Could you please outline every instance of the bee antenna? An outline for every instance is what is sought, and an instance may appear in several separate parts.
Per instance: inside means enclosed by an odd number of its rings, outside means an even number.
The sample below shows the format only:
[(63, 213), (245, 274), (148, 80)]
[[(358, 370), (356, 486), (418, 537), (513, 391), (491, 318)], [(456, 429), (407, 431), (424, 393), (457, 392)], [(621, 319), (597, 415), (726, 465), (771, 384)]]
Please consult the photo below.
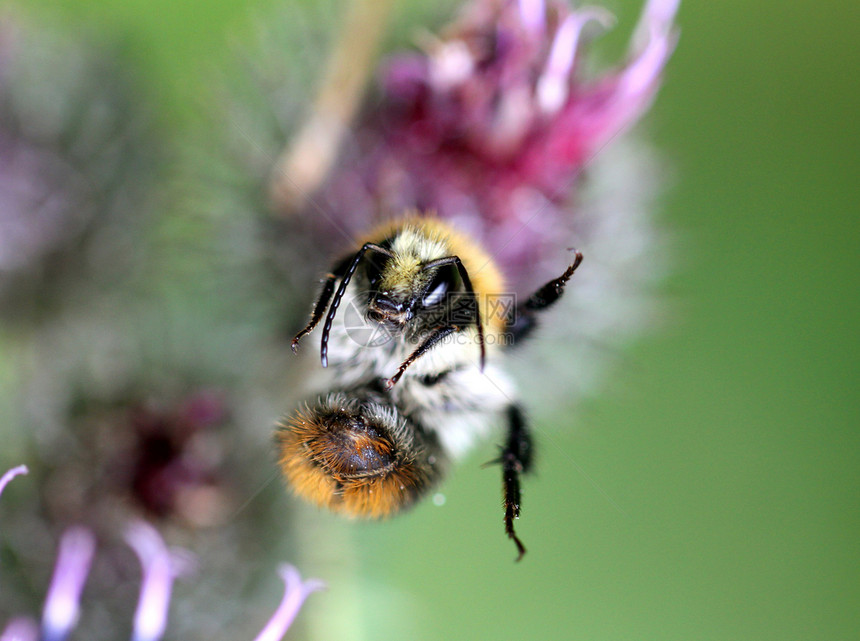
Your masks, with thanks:
[(329, 338), (331, 329), (336, 313), (347, 287), (363, 256), (369, 251), (374, 251), (392, 258), (392, 255), (390, 251), (374, 243), (365, 243), (360, 250), (356, 253), (344, 274), (340, 284), (333, 298), (327, 314), (321, 337), (321, 362), (323, 367), (327, 367), (328, 362), (327, 355)]

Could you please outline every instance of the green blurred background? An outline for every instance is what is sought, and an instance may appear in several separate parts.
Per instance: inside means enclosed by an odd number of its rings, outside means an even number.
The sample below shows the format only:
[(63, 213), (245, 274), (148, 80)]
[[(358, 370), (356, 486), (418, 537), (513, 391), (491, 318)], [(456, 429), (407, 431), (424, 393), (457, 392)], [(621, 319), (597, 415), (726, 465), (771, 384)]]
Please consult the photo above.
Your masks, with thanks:
[[(353, 524), (325, 515), (314, 519), (329, 541), (343, 540), (356, 578), (311, 599), (341, 613), (355, 639), (510, 639), (667, 640), (797, 639), (830, 641), (860, 638), (860, 441), (857, 386), (860, 381), (857, 257), (860, 67), (858, 2), (684, 2), (680, 12), (681, 38), (660, 95), (644, 127), (672, 169), (663, 200), (664, 219), (675, 238), (676, 270), (664, 285), (666, 321), (628, 353), (603, 394), (576, 408), (535, 408), (539, 428), (560, 423), (571, 427), (539, 429), (542, 447), (538, 476), (527, 483), (525, 510), (518, 529), (531, 551), (521, 564), (512, 564), (513, 549), (500, 533), (497, 473), (479, 466), (494, 454), (490, 443), (461, 464), (445, 487), (447, 501), (441, 508), (428, 501), (406, 517), (382, 524)], [(163, 125), (179, 132), (193, 123), (211, 72), (227, 58), (226, 44), (234, 35), (251, 32), (254, 14), (263, 15), (274, 1), (30, 0), (39, 14), (76, 26), (84, 23), (127, 39), (127, 57), (139, 65)], [(620, 49), (638, 14), (640, 2), (615, 0), (609, 3), (620, 24), (601, 44), (609, 56)], [(326, 549), (311, 547), (305, 559), (294, 559), (304, 573), (326, 577)]]

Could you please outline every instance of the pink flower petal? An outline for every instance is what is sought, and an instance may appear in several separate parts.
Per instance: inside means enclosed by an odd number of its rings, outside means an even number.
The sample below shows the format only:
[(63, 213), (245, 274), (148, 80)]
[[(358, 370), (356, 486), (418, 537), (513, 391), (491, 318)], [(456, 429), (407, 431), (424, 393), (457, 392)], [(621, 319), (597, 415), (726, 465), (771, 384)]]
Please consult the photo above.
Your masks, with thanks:
[(652, 25), (651, 40), (642, 52), (628, 66), (621, 75), (617, 84), (616, 93), (616, 99), (635, 101), (639, 100), (653, 89), (674, 45), (675, 39), (668, 34), (659, 31), (656, 25)]
[(88, 530), (81, 527), (74, 527), (67, 530), (63, 535), (60, 542), (58, 557), (44, 606), (42, 620), (42, 637), (47, 641), (59, 641), (67, 636), (78, 619), (80, 596), (88, 574), (95, 549), (95, 536)]
[(580, 36), (585, 25), (593, 20), (608, 28), (614, 22), (614, 17), (607, 11), (600, 8), (592, 7), (583, 9), (566, 17), (556, 32), (545, 68), (537, 83), (537, 97), (538, 103), (545, 114), (553, 114), (561, 108), (568, 97), (570, 80), (569, 76), (573, 67)]
[[(677, 33), (673, 28), (673, 17), (678, 5), (677, 0), (651, 0), (645, 8), (631, 46), (633, 56), (630, 62), (616, 75), (598, 83), (597, 88), (586, 94), (571, 116), (571, 121), (577, 123), (585, 148), (592, 154), (596, 153), (612, 139), (640, 118), (649, 107), (659, 85), (661, 74), (677, 43)], [(647, 39), (642, 42), (643, 33), (647, 33)]]
[(519, 0), (518, 4), (522, 21), (527, 30), (532, 33), (538, 35), (542, 33), (546, 25), (546, 5), (545, 0)]
[(9, 623), (1, 635), (0, 633), (0, 641), (39, 641), (38, 630), (38, 625), (31, 619), (22, 617), (13, 619)]
[(166, 624), (171, 595), (173, 579), (188, 570), (188, 563), (168, 549), (158, 531), (147, 523), (137, 521), (127, 529), (125, 537), (127, 542), (133, 549), (141, 562), (143, 575), (138, 605), (135, 613), (132, 637), (133, 641), (157, 641), (163, 635)]
[(29, 470), (26, 465), (20, 465), (10, 469), (0, 477), (0, 494), (1, 496), (7, 484), (15, 477), (19, 475), (27, 474)]
[(659, 33), (668, 33), (671, 29), (680, 4), (680, 0), (648, 0), (642, 12), (632, 38), (632, 50), (639, 50), (645, 47), (655, 29)]

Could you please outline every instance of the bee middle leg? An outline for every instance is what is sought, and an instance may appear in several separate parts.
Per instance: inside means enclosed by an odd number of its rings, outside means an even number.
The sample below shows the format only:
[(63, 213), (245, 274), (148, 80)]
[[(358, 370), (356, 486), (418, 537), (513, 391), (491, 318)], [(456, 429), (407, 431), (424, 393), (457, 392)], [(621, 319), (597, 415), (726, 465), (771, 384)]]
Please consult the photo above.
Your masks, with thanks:
[(509, 405), (508, 410), (508, 435), (506, 445), (502, 448), (500, 456), (495, 462), (502, 465), (504, 519), (506, 535), (513, 541), (517, 548), (518, 554), (516, 561), (520, 561), (526, 552), (526, 548), (516, 534), (514, 526), (514, 520), (519, 518), (521, 506), (520, 474), (530, 472), (533, 454), (533, 445), (526, 418), (518, 405)]

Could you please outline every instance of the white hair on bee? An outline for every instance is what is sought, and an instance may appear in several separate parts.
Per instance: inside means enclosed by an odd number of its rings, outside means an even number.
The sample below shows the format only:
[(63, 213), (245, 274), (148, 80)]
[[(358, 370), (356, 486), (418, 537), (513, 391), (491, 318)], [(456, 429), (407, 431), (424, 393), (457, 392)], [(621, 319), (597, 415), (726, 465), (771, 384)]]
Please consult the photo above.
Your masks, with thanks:
[(365, 406), (365, 412), (370, 419), (386, 427), (398, 441), (405, 443), (407, 447), (415, 447), (414, 438), (414, 432), (407, 425), (406, 419), (398, 415), (395, 409), (389, 405), (378, 402), (370, 401)]
[[(350, 397), (342, 392), (332, 392), (324, 397), (320, 402), (321, 408), (328, 411), (343, 411), (351, 413), (357, 412), (361, 404), (360, 400), (354, 397)], [(310, 403), (305, 403), (305, 409), (310, 410), (311, 408)]]
[(415, 256), (420, 262), (427, 262), (447, 255), (447, 243), (437, 230), (422, 230), (413, 224), (406, 224), (394, 239), (391, 246), (391, 250), (397, 260), (404, 256)]

